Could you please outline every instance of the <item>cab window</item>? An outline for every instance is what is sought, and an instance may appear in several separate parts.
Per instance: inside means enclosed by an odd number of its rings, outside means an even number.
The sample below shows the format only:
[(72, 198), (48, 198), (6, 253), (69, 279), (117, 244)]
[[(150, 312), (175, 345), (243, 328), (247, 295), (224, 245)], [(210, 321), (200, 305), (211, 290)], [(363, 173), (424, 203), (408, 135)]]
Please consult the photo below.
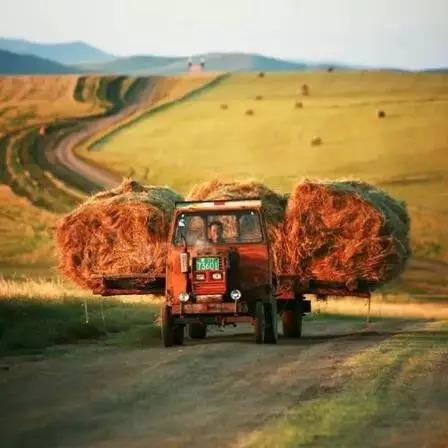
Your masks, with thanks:
[(258, 213), (254, 211), (234, 211), (236, 212), (214, 213), (200, 213), (182, 214), (177, 217), (176, 227), (174, 237), (174, 244), (181, 245), (185, 240), (188, 245), (213, 245), (237, 243), (257, 243), (263, 241), (263, 234)]

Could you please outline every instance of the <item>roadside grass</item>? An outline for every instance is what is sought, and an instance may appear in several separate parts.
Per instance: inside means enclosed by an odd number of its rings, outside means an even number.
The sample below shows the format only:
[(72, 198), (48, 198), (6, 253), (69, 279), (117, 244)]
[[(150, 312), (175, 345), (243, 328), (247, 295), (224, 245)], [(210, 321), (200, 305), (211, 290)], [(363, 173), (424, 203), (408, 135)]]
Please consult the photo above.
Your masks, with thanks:
[(448, 321), (437, 321), (391, 336), (372, 348), (351, 357), (317, 390), (311, 391), (285, 414), (262, 426), (258, 431), (240, 438), (238, 447), (333, 447), (337, 446), (352, 447), (402, 446), (400, 440), (406, 439), (406, 430), (412, 425), (421, 425), (421, 438), (427, 446), (439, 446), (430, 442), (441, 443), (439, 431), (444, 430), (444, 422), (440, 419), (431, 422), (423, 418), (431, 411), (439, 411), (439, 416), (448, 413), (448, 394), (446, 386), (446, 360), (448, 341)]
[(0, 355), (20, 354), (41, 352), (55, 345), (99, 341), (103, 344), (125, 346), (142, 346), (159, 341), (159, 329), (156, 322), (158, 311), (158, 303), (149, 298), (132, 302), (119, 299), (103, 299), (69, 286), (59, 281), (45, 281), (27, 280), (22, 282), (0, 279)]

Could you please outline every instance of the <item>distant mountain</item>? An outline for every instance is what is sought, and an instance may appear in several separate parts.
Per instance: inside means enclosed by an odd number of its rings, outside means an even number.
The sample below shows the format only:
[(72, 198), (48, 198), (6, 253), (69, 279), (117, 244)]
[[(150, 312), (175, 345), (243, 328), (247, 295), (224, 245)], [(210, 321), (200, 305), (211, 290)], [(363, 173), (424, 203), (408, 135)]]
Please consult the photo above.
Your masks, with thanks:
[(0, 74), (4, 75), (21, 74), (61, 74), (76, 73), (77, 70), (49, 60), (30, 55), (21, 55), (0, 49)]
[(149, 56), (140, 55), (134, 56), (117, 58), (109, 62), (88, 64), (79, 64), (77, 67), (83, 70), (86, 70), (90, 72), (111, 73), (135, 73), (150, 72), (157, 69), (177, 62), (184, 61), (182, 64), (185, 70), (187, 58), (177, 57)]
[(117, 57), (107, 53), (83, 42), (73, 42), (49, 44), (32, 42), (20, 39), (14, 39), (0, 38), (0, 49), (6, 50), (14, 53), (32, 55), (57, 62), (61, 64), (72, 65), (84, 63), (102, 63), (112, 60)]
[[(205, 61), (206, 71), (228, 71), (232, 72), (241, 71), (290, 71), (305, 70), (310, 67), (304, 63), (292, 62), (256, 54), (234, 53), (208, 53), (192, 57), (193, 63), (198, 63), (201, 58)], [(168, 75), (182, 73), (187, 71), (189, 58), (185, 57), (134, 56), (132, 57), (118, 58), (113, 61), (100, 64), (83, 64), (78, 67), (82, 69), (101, 73), (140, 74), (138, 75), (149, 74)]]

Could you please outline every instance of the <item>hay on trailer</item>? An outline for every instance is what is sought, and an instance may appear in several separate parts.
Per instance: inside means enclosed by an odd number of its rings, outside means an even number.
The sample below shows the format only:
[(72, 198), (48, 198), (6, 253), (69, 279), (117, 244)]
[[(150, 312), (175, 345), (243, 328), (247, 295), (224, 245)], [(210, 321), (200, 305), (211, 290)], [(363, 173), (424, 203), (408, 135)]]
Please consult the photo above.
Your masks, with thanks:
[(370, 281), (380, 285), (396, 277), (403, 269), (410, 255), (409, 240), (410, 221), (405, 204), (392, 198), (385, 192), (366, 183), (357, 181), (321, 182), (304, 181), (295, 187), (289, 199), (284, 223), (276, 230), (273, 244), (276, 271), (280, 273), (297, 274), (303, 279), (313, 279), (342, 282), (352, 284), (358, 280)]
[(273, 225), (282, 222), (284, 218), (287, 199), (285, 195), (278, 194), (261, 183), (252, 180), (240, 181), (231, 181), (213, 180), (194, 186), (187, 196), (187, 200), (222, 200), (252, 198), (260, 198), (262, 202), (264, 214), (268, 223)]
[(155, 276), (162, 275), (165, 270), (166, 239), (175, 201), (183, 199), (167, 187), (159, 187), (143, 186), (134, 181), (126, 180), (118, 188), (96, 194), (79, 207), (61, 219), (56, 229), (56, 239), (59, 255), (59, 265), (61, 272), (82, 287), (93, 289), (98, 286), (98, 282), (91, 277), (95, 275), (112, 274), (147, 273)]

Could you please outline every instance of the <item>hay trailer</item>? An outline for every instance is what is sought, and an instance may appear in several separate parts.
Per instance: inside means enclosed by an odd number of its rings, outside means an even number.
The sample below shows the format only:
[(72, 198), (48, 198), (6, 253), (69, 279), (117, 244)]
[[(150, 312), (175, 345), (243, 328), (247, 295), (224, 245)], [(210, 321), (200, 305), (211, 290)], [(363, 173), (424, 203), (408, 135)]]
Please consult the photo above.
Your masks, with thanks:
[(308, 280), (304, 281), (296, 276), (281, 274), (276, 276), (273, 271), (273, 259), (268, 239), (267, 228), (260, 199), (223, 200), (177, 202), (173, 216), (169, 236), (165, 277), (156, 278), (143, 274), (98, 276), (99, 286), (94, 292), (105, 296), (129, 294), (162, 294), (166, 297), (161, 308), (161, 330), (163, 343), (166, 347), (183, 344), (186, 326), (192, 339), (201, 339), (206, 337), (208, 325), (226, 326), (247, 322), (253, 323), (255, 342), (260, 343), (276, 343), (278, 338), (277, 321), (280, 314), (283, 326), (283, 334), (288, 337), (301, 337), (303, 315), (311, 311), (311, 302), (305, 299), (305, 294), (314, 294), (320, 297), (331, 295), (352, 295), (369, 296), (369, 285), (358, 284), (346, 285)]

